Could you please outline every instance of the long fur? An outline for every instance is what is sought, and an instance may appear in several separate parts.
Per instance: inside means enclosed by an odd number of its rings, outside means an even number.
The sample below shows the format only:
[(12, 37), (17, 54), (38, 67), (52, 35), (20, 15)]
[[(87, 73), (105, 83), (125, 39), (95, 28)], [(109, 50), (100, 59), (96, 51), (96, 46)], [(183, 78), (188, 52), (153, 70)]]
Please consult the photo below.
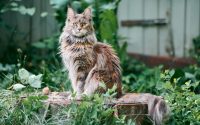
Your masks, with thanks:
[(147, 103), (148, 107), (148, 114), (149, 114), (151, 119), (152, 119), (154, 125), (162, 125), (164, 121), (168, 118), (170, 111), (169, 107), (165, 101), (164, 101), (163, 97), (159, 96), (157, 96), (147, 93), (140, 93), (142, 94), (134, 93), (127, 93), (118, 100), (118, 103), (121, 102), (123, 103), (125, 101), (127, 103)]
[[(79, 95), (83, 93), (87, 95), (90, 95), (100, 90), (100, 84), (104, 82), (106, 89), (111, 88), (115, 85), (117, 86), (117, 93), (119, 97), (121, 93), (121, 77), (120, 64), (119, 60), (111, 46), (98, 42), (97, 41), (94, 30), (91, 20), (91, 11), (88, 7), (82, 14), (77, 14), (70, 8), (68, 8), (68, 17), (66, 21), (66, 24), (60, 37), (60, 52), (63, 62), (64, 66), (65, 66), (69, 73), (69, 77), (71, 81), (73, 90)], [(104, 92), (107, 90), (102, 91), (100, 92)]]
[(117, 89), (117, 97), (119, 97), (123, 94), (122, 93), (121, 87), (122, 89), (121, 82), (121, 74), (120, 63), (119, 59), (114, 51), (111, 46), (101, 43), (97, 42), (93, 47), (94, 52), (96, 56), (96, 61), (95, 65), (88, 75), (87, 80), (86, 78), (85, 93), (88, 95), (92, 94), (95, 91), (93, 90), (97, 90), (97, 89), (102, 92), (103, 90), (104, 92), (107, 91), (102, 88), (99, 88), (99, 86), (102, 82), (106, 83), (106, 89), (111, 88), (115, 85), (116, 85)]
[(150, 97), (148, 98), (152, 98), (148, 100), (149, 113), (154, 122), (155, 125), (161, 125), (166, 118), (168, 117), (169, 113), (169, 108), (165, 101), (164, 101), (162, 97), (153, 95), (146, 95)]

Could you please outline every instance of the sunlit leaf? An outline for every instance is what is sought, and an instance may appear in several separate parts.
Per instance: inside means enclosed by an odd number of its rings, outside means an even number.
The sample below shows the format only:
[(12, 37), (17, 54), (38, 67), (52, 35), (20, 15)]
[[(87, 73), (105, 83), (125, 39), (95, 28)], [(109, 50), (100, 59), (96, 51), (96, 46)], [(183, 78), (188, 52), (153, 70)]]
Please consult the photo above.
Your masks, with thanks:
[(19, 12), (23, 15), (27, 14), (26, 13), (26, 9), (25, 6), (20, 6), (18, 9)]
[(43, 42), (35, 42), (31, 45), (34, 47), (39, 48), (41, 49), (46, 48), (46, 44)]
[(29, 73), (26, 69), (22, 68), (23, 69), (19, 69), (18, 74), (21, 80), (28, 80), (29, 76)]
[(18, 6), (19, 5), (15, 2), (11, 2), (10, 5), (14, 7)]
[(101, 9), (104, 10), (115, 9), (116, 7), (115, 3), (107, 3), (109, 4), (105, 4), (101, 6)]
[(31, 87), (37, 88), (41, 88), (42, 81), (41, 80), (42, 74), (38, 74), (40, 75), (31, 75), (28, 80), (28, 84), (29, 83)]
[(27, 14), (31, 16), (34, 15), (36, 9), (34, 8), (27, 8), (26, 11)]
[(46, 17), (48, 14), (48, 12), (43, 12), (39, 15), (42, 17)]
[(14, 84), (13, 87), (13, 88), (15, 91), (19, 91), (26, 87), (27, 86), (25, 86), (21, 84), (17, 83), (18, 84)]
[(64, 5), (69, 1), (67, 0), (50, 0), (50, 4), (54, 7), (53, 8), (59, 9), (57, 8), (62, 8), (60, 7)]

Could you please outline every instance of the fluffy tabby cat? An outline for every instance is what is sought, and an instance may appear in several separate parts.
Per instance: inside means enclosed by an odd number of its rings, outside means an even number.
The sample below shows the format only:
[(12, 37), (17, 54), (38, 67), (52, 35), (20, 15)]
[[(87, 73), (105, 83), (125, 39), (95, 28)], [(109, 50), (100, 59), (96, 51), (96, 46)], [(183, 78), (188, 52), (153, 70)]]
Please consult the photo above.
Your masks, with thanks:
[(107, 91), (99, 87), (100, 83), (105, 83), (106, 89), (111, 88), (116, 84), (117, 90), (117, 97), (121, 96), (122, 92), (121, 87), (121, 80), (120, 63), (119, 59), (113, 49), (108, 45), (98, 42), (97, 41), (92, 23), (92, 14), (90, 8), (86, 8), (84, 12), (80, 14), (75, 13), (72, 8), (68, 8), (68, 11), (66, 23), (62, 33), (60, 37), (60, 50), (62, 59), (65, 66), (69, 73), (69, 77), (71, 81), (73, 90), (77, 93), (77, 98), (81, 98), (81, 94), (91, 95), (95, 92), (103, 92)]

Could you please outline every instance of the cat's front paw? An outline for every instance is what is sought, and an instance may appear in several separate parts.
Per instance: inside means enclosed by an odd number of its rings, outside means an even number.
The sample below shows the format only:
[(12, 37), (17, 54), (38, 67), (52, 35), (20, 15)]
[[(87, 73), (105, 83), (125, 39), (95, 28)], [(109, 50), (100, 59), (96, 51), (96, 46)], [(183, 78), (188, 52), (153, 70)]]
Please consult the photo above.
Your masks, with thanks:
[(68, 97), (69, 100), (75, 100), (79, 101), (82, 100), (82, 95), (80, 94), (76, 95), (70, 94)]
[(80, 94), (75, 96), (75, 100), (80, 101), (82, 100), (82, 95)]
[(73, 97), (71, 93), (68, 97), (69, 100), (73, 100), (74, 97)]

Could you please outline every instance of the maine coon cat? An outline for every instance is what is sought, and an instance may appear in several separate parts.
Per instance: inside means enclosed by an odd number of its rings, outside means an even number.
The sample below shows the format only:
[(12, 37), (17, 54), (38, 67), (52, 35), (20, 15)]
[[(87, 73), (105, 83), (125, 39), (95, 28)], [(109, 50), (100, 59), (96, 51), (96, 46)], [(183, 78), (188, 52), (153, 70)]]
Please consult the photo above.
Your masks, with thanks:
[(119, 59), (114, 51), (110, 45), (105, 44), (98, 42), (95, 35), (95, 31), (92, 24), (92, 14), (90, 8), (86, 8), (83, 13), (79, 14), (75, 13), (72, 8), (68, 8), (66, 23), (60, 36), (60, 51), (61, 55), (64, 65), (68, 71), (69, 77), (71, 81), (73, 90), (77, 93), (77, 98), (80, 98), (82, 94), (90, 95), (96, 92), (105, 92), (106, 90), (99, 86), (101, 83), (105, 83), (106, 89), (111, 88), (116, 84), (117, 90), (117, 97), (121, 96), (122, 92), (121, 87), (121, 78), (120, 63)]

